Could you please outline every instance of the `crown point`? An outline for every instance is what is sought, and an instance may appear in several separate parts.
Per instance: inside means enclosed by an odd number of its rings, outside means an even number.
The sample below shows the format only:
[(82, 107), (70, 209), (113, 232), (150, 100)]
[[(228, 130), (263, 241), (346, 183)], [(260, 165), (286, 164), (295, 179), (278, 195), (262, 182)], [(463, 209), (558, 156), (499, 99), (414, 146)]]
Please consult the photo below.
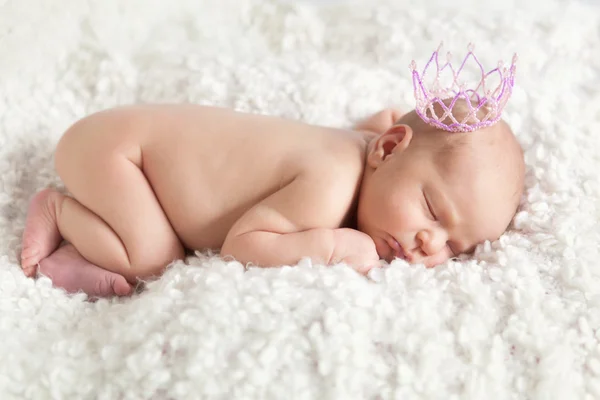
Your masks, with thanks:
[(450, 62), (452, 58), (452, 54), (449, 50), (447, 53), (447, 61)]
[(409, 63), (409, 68), (413, 71), (415, 71), (417, 67), (415, 60), (412, 60), (410, 64)]
[[(507, 70), (507, 62), (498, 61), (498, 68), (486, 73), (476, 57), (474, 59), (481, 69), (482, 74), (476, 86), (470, 86), (460, 78), (464, 62), (458, 70), (454, 69), (450, 62), (452, 54), (446, 51), (448, 62), (445, 66), (438, 66), (438, 55), (441, 48), (442, 42), (429, 61), (423, 72), (427, 71), (429, 64), (435, 59), (436, 67), (433, 72), (433, 82), (429, 78), (426, 86), (416, 71), (416, 61), (412, 60), (410, 67), (413, 71), (413, 82), (416, 105), (415, 109), (418, 115), (428, 124), (450, 132), (469, 132), (495, 124), (500, 119), (504, 107), (512, 92), (517, 58), (516, 52), (514, 55), (511, 66)], [(490, 110), (483, 119), (475, 118), (473, 123), (465, 123), (457, 120), (452, 113), (452, 109), (456, 101), (466, 101), (471, 113), (480, 109), (484, 106)], [(497, 86), (492, 89), (488, 85), (487, 79), (492, 73), (496, 73), (500, 81)], [(441, 81), (441, 75), (447, 66), (450, 71), (452, 80), (447, 82), (443, 85)], [(430, 112), (437, 103), (444, 111), (441, 117)], [(470, 42), (468, 46), (469, 54), (465, 57), (465, 62), (470, 56), (474, 57), (474, 44)], [(447, 116), (452, 122), (446, 121)], [(450, 78), (444, 74), (443, 78)]]
[(440, 52), (441, 48), (442, 48), (444, 43), (442, 42), (444, 41), (441, 41), (436, 51), (436, 52)]

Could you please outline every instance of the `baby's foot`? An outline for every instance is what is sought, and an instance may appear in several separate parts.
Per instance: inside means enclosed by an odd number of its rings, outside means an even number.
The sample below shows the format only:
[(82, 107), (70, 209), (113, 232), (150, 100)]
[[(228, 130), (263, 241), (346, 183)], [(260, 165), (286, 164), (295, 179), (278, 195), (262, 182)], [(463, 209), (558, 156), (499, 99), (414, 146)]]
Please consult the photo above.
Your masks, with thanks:
[(82, 291), (92, 297), (126, 296), (132, 292), (132, 287), (123, 276), (103, 269), (89, 262), (77, 251), (73, 245), (68, 244), (59, 248), (51, 255), (40, 262), (39, 272), (44, 275), (49, 277), (55, 286), (65, 289), (69, 293), (74, 293)]
[(53, 252), (58, 246), (62, 239), (57, 226), (55, 203), (63, 195), (51, 189), (45, 189), (36, 194), (31, 201), (29, 207), (22, 240), (21, 265), (25, 275), (30, 277), (35, 274), (37, 264), (43, 259)]

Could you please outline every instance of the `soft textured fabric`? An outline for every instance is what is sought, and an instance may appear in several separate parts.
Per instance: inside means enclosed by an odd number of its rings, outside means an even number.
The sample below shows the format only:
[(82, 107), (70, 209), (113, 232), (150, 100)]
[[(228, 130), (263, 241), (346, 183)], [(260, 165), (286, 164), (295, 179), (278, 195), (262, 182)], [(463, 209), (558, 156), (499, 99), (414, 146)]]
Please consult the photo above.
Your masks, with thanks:
[[(105, 0), (8, 0), (0, 4), (0, 399), (185, 399), (590, 399), (600, 397), (600, 208), (600, 9), (593, 0), (476, 2), (354, 1), (215, 0), (211, 1)], [(75, 120), (98, 110), (129, 103), (184, 102), (219, 105), (335, 126), (350, 126), (357, 120), (390, 105), (413, 107), (409, 62), (414, 59), (422, 66), (442, 39), (459, 60), (472, 40), (478, 56), (489, 69), (518, 52), (517, 86), (504, 114), (524, 147), (527, 165), (526, 190), (512, 229), (497, 242), (480, 246), (474, 256), (428, 270), (397, 261), (366, 279), (344, 266), (324, 267), (303, 260), (300, 265), (273, 269), (251, 269), (204, 254), (173, 265), (161, 279), (148, 283), (146, 290), (133, 298), (87, 302), (84, 295), (68, 296), (45, 279), (25, 279), (17, 263), (28, 200), (39, 188), (60, 184), (52, 165), (53, 148), (61, 134)]]

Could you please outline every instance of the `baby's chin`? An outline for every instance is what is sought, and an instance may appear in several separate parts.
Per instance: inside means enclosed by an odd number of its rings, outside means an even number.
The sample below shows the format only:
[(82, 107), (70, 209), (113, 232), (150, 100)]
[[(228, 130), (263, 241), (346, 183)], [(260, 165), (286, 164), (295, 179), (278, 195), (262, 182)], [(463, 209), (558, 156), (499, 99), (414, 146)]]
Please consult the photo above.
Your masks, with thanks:
[[(439, 265), (443, 264), (451, 258), (451, 256), (445, 252), (441, 252), (439, 253), (428, 257), (414, 258), (410, 257), (412, 256), (407, 256), (406, 259), (402, 258), (397, 259), (402, 259), (412, 265), (418, 266), (421, 265), (425, 266), (427, 268), (433, 268)], [(395, 259), (393, 256), (391, 260)]]
[(421, 263), (427, 268), (433, 268), (444, 263), (450, 259), (450, 255), (442, 253), (440, 253), (435, 255), (428, 257), (421, 261), (415, 263)]

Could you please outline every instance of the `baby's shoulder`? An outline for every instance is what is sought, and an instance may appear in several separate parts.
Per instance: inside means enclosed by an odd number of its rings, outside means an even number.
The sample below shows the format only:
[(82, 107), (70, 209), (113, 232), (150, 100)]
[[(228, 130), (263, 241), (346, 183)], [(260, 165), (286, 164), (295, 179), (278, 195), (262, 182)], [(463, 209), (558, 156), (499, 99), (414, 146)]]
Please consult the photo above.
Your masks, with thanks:
[(328, 181), (333, 185), (337, 183), (341, 185), (353, 184), (354, 181), (361, 178), (364, 167), (364, 157), (366, 149), (366, 145), (352, 132), (347, 133), (334, 131), (314, 143), (310, 147), (310, 151), (303, 155), (301, 167), (308, 174), (312, 174), (316, 179)]
[(311, 186), (318, 192), (321, 199), (321, 206), (338, 209), (345, 204), (350, 206), (359, 189), (364, 169), (364, 149), (360, 143), (355, 143), (351, 141), (344, 140), (324, 146), (314, 153), (304, 161), (300, 175), (306, 180), (311, 182)]

